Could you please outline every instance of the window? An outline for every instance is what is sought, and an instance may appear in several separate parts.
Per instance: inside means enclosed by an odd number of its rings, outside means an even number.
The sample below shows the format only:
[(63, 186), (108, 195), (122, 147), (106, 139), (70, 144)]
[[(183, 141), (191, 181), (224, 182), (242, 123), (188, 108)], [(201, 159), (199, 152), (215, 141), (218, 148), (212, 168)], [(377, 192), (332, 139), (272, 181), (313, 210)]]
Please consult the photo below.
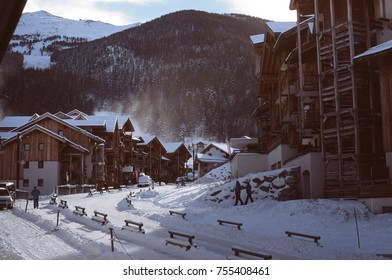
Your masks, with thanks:
[(43, 169), (44, 167), (44, 161), (38, 161), (38, 167), (39, 169)]
[(29, 161), (25, 161), (23, 165), (24, 170), (25, 169), (29, 169)]
[(29, 187), (29, 180), (28, 179), (24, 179), (23, 182), (23, 187), (27, 187), (25, 188)]
[(37, 183), (38, 187), (43, 187), (44, 185), (44, 180), (42, 179), (38, 179)]
[(39, 151), (43, 151), (44, 149), (44, 143), (39, 143), (38, 147)]
[(30, 144), (29, 143), (25, 143), (24, 146), (24, 151), (29, 151), (30, 149)]
[(62, 130), (58, 130), (58, 135), (59, 135), (63, 137), (64, 135), (64, 131)]

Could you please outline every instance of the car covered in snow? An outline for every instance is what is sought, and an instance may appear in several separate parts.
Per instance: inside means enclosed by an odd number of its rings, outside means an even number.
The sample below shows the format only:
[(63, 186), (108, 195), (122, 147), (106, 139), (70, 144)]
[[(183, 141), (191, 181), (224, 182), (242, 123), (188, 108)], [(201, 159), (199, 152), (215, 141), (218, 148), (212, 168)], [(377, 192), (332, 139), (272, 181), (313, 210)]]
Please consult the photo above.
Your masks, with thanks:
[(16, 188), (14, 183), (13, 182), (5, 181), (1, 181), (0, 184), (0, 188), (4, 188), (8, 190), (12, 197), (15, 199), (15, 194)]
[(0, 209), (4, 209), (5, 208), (9, 209), (13, 208), (14, 200), (12, 196), (8, 190), (8, 189), (2, 187), (1, 189), (0, 187)]
[(146, 187), (152, 185), (152, 180), (150, 176), (145, 174), (146, 173), (140, 173), (138, 180), (138, 187)]

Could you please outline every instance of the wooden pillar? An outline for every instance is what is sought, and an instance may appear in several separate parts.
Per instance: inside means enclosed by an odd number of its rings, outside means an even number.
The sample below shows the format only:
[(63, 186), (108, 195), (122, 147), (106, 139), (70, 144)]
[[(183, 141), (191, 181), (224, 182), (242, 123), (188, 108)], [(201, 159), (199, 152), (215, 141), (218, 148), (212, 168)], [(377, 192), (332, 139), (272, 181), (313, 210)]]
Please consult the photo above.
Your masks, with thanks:
[(300, 138), (302, 142), (302, 134), (304, 130), (305, 122), (304, 110), (303, 101), (303, 84), (304, 86), (302, 59), (302, 48), (301, 27), (301, 15), (298, 6), (297, 13), (297, 38), (298, 60), (298, 67), (299, 89), (300, 91), (298, 103), (299, 107), (298, 110), (301, 112), (297, 112), (300, 114), (301, 118), (300, 127), (301, 134)]
[[(353, 23), (353, 15), (352, 13), (353, 9), (352, 0), (347, 0), (347, 12), (348, 24), (350, 51), (350, 62), (351, 80), (352, 84), (353, 106), (354, 125), (355, 149), (355, 157), (356, 167), (357, 173), (356, 171), (357, 182), (361, 181), (360, 180), (360, 148), (359, 121), (358, 114), (358, 98), (356, 82), (355, 76), (354, 65), (353, 57), (355, 56), (355, 47), (354, 43), (355, 43)], [(361, 1), (363, 5), (363, 0), (358, 0)]]
[(320, 128), (320, 138), (321, 142), (320, 144), (322, 155), (325, 155), (325, 147), (323, 142), (324, 132), (323, 119), (324, 111), (322, 95), (322, 67), (320, 57), (321, 59), (320, 50), (320, 42), (321, 32), (320, 28), (319, 7), (319, 0), (314, 0), (315, 4), (314, 9), (315, 9), (314, 14), (315, 12), (315, 22), (316, 44), (317, 58), (318, 80), (319, 102), (319, 114)]
[(342, 146), (340, 134), (340, 125), (341, 121), (340, 116), (340, 98), (338, 88), (338, 62), (336, 42), (336, 33), (335, 4), (335, 0), (330, 0), (330, 10), (331, 28), (332, 44), (333, 68), (334, 82), (335, 104), (336, 130), (337, 138), (337, 153), (339, 184), (342, 187)]

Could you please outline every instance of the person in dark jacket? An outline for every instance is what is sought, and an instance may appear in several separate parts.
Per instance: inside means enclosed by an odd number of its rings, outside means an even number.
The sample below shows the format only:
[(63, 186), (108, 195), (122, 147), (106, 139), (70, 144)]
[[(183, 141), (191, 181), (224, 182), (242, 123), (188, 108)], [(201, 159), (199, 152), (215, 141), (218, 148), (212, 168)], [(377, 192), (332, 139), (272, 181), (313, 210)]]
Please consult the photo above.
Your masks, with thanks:
[(251, 185), (250, 184), (249, 180), (247, 180), (245, 190), (246, 188), (246, 192), (247, 196), (245, 201), (245, 205), (247, 205), (249, 199), (253, 204), (254, 201), (252, 197)]
[(31, 193), (31, 194), (33, 197), (34, 205), (34, 209), (38, 208), (39, 201), (39, 197), (41, 194), (39, 190), (38, 190), (36, 186), (35, 185)]
[(237, 202), (240, 202), (242, 206), (244, 204), (241, 198), (241, 193), (242, 187), (239, 182), (237, 179), (235, 189), (234, 188), (235, 193), (235, 202), (234, 206), (235, 206), (239, 203)]

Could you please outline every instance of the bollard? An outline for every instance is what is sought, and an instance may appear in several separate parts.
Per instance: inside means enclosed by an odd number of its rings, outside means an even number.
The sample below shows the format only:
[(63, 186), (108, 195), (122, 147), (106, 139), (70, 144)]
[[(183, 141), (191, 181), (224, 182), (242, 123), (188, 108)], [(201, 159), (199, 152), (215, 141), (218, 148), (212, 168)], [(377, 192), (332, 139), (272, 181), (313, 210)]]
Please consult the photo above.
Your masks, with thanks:
[(114, 251), (114, 247), (113, 232), (113, 228), (109, 228), (110, 233), (111, 245), (111, 249), (113, 253)]

